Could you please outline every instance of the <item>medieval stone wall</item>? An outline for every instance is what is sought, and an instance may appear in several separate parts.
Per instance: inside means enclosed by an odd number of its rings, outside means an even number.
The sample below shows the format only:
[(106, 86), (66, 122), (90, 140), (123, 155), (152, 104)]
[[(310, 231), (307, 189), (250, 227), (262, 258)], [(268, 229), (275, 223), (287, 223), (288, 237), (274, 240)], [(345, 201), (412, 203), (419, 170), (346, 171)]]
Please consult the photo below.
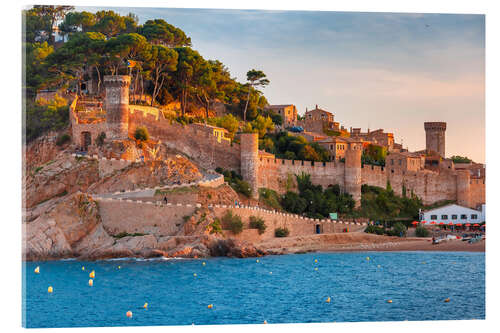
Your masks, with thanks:
[(486, 202), (485, 185), (485, 178), (472, 178), (470, 181), (470, 207), (475, 208)]
[(363, 165), (361, 169), (361, 180), (362, 184), (365, 184), (385, 188), (387, 184), (387, 174), (384, 167), (380, 166), (370, 165)]
[(189, 125), (182, 125), (164, 118), (161, 114), (157, 117), (151, 113), (135, 112), (129, 114), (129, 135), (133, 136), (135, 129), (140, 126), (145, 126), (153, 139), (160, 140), (170, 148), (175, 149), (185, 154), (191, 159), (203, 168), (214, 169), (217, 167), (221, 167), (225, 169), (234, 170), (240, 173), (240, 146), (223, 141), (219, 143), (216, 137), (211, 134)]
[(84, 137), (84, 133), (89, 133), (91, 138), (90, 144), (95, 144), (97, 137), (102, 133), (106, 133), (107, 129), (107, 125), (106, 122), (90, 123), (80, 123), (77, 116), (76, 111), (76, 107), (78, 100), (77, 96), (70, 105), (69, 110), (69, 116), (71, 125), (72, 137), (73, 142), (78, 146), (83, 147)]
[(268, 188), (276, 191), (281, 194), (287, 191), (296, 189), (296, 184), (295, 175), (300, 175), (303, 173), (310, 174), (312, 183), (322, 185), (324, 189), (331, 185), (339, 184), (344, 189), (344, 163), (338, 162), (315, 162), (307, 161), (278, 159), (261, 156), (258, 162), (258, 188)]
[(136, 233), (152, 234), (166, 236), (170, 236), (174, 235), (178, 232), (183, 221), (183, 216), (191, 216), (196, 208), (192, 205), (156, 205), (152, 203), (145, 203), (129, 200), (123, 200), (101, 199), (99, 202), (99, 210), (104, 228), (111, 234), (114, 235), (124, 232), (131, 234)]

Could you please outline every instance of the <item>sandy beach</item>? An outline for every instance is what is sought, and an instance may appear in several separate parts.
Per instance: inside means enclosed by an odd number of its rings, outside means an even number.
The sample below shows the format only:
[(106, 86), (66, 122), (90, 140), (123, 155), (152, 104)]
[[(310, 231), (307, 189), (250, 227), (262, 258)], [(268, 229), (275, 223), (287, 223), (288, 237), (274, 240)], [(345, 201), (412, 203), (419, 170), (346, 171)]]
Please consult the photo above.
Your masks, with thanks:
[(280, 239), (276, 239), (258, 244), (262, 248), (266, 250), (271, 254), (280, 254), (310, 252), (348, 252), (371, 251), (436, 251), (475, 252), (485, 252), (485, 241), (469, 244), (468, 242), (460, 240), (452, 240), (444, 241), (438, 244), (432, 244), (431, 238), (419, 238), (413, 237), (403, 238), (388, 236), (382, 236), (364, 233), (359, 233), (314, 235), (310, 236), (290, 237)]

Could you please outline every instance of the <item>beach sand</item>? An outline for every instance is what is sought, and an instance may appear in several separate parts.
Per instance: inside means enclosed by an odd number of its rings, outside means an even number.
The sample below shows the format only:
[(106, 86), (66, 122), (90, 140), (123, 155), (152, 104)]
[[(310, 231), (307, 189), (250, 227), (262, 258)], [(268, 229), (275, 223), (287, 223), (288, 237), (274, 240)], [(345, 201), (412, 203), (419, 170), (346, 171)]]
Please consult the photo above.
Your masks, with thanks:
[(465, 241), (459, 240), (450, 240), (444, 241), (438, 244), (432, 244), (431, 238), (420, 238), (412, 237), (402, 238), (390, 236), (382, 236), (358, 232), (360, 233), (336, 234), (328, 234), (278, 238), (258, 244), (258, 246), (266, 250), (271, 254), (301, 253), (304, 252), (350, 252), (373, 251), (455, 251), (478, 252), (485, 252), (485, 240), (471, 244)]

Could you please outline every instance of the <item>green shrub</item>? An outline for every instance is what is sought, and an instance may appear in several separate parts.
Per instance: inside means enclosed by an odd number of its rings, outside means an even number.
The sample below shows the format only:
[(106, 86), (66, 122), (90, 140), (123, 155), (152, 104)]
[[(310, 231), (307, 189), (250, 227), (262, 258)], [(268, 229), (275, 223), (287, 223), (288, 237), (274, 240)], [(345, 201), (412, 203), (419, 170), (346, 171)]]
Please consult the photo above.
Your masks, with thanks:
[(106, 137), (106, 136), (105, 132), (101, 132), (98, 136), (96, 140), (96, 144), (99, 146), (102, 146), (104, 144), (104, 140)]
[(136, 139), (141, 141), (145, 141), (149, 140), (149, 135), (148, 131), (145, 127), (141, 126), (142, 127), (137, 127), (134, 133), (135, 140)]
[(273, 208), (278, 210), (282, 210), (282, 207), (280, 203), (280, 198), (276, 191), (270, 189), (264, 188), (260, 188), (259, 191), (259, 199), (265, 204)]
[(236, 215), (233, 215), (232, 211), (230, 210), (226, 212), (226, 213), (222, 218), (222, 224), (224, 228), (229, 230), (234, 234), (238, 234), (242, 232), (243, 228), (243, 224), (240, 216)]
[(222, 228), (220, 220), (217, 218), (215, 218), (214, 221), (207, 226), (207, 230), (210, 230), (210, 234), (217, 234), (222, 233)]
[(419, 225), (416, 229), (416, 236), (419, 237), (428, 237), (430, 233), (429, 230), (424, 227)]
[(393, 235), (402, 237), (406, 236), (407, 229), (405, 225), (403, 223), (399, 222), (398, 222), (393, 226), (392, 230), (393, 230), (395, 234)]
[(222, 169), (222, 168), (218, 167), (215, 171), (224, 175), (224, 180), (229, 183), (230, 186), (237, 192), (249, 197), (251, 196), (251, 190), (250, 186), (248, 182), (242, 180), (242, 176), (232, 170), (231, 171)]
[(250, 228), (257, 229), (258, 229), (258, 232), (260, 235), (264, 233), (266, 229), (266, 225), (264, 220), (261, 218), (254, 216), (250, 216)]
[(384, 233), (384, 228), (382, 227), (377, 226), (373, 225), (369, 225), (365, 230), (366, 233), (371, 233), (379, 235), (383, 235)]
[(57, 138), (56, 143), (57, 146), (61, 146), (71, 141), (71, 136), (67, 134), (63, 134)]
[(283, 228), (276, 228), (275, 231), (275, 237), (287, 237), (289, 234), (289, 230), (285, 227)]

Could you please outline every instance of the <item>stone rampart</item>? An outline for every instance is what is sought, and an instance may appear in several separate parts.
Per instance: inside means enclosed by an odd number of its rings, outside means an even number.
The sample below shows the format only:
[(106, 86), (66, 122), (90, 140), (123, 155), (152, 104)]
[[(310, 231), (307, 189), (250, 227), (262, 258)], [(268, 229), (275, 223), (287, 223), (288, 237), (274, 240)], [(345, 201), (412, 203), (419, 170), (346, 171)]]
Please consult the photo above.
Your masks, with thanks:
[(218, 142), (216, 137), (204, 131), (195, 128), (195, 126), (183, 125), (165, 118), (160, 112), (158, 119), (150, 113), (138, 112), (134, 112), (129, 115), (129, 135), (133, 135), (136, 128), (140, 126), (145, 126), (152, 138), (159, 140), (170, 148), (175, 149), (185, 154), (191, 159), (204, 168), (211, 169), (219, 167), (240, 172), (240, 146), (237, 144), (232, 144), (224, 141)]
[(179, 231), (183, 221), (183, 217), (192, 215), (196, 207), (192, 205), (159, 205), (149, 202), (115, 199), (102, 199), (97, 199), (99, 206), (99, 212), (101, 216), (103, 225), (107, 232), (114, 235), (125, 232), (131, 234), (135, 233), (152, 234), (164, 236), (173, 236)]
[(362, 165), (361, 172), (361, 180), (363, 184), (385, 188), (387, 183), (387, 175), (384, 167), (380, 166), (370, 165)]
[(330, 185), (339, 184), (343, 189), (344, 185), (344, 163), (338, 162), (316, 162), (296, 160), (290, 160), (270, 158), (263, 156), (259, 157), (258, 188), (268, 188), (276, 191), (279, 193), (284, 193), (288, 190), (293, 190), (296, 186), (295, 176), (304, 173), (311, 175), (311, 181), (315, 184), (322, 185), (325, 189)]
[[(181, 229), (184, 216), (191, 216), (197, 208), (201, 208), (200, 204), (168, 204), (145, 202), (138, 200), (102, 198), (94, 195), (93, 199), (99, 202), (99, 210), (104, 228), (110, 233), (114, 235), (125, 232), (130, 234), (137, 233), (152, 234), (166, 236), (177, 234)], [(283, 213), (256, 207), (243, 206), (209, 205), (209, 209), (213, 210), (216, 216), (221, 217), (229, 210), (241, 217), (244, 224), (244, 232), (239, 235), (234, 235), (229, 232), (225, 231), (226, 235), (239, 239), (253, 241), (262, 241), (274, 238), (275, 228), (288, 228), (290, 237), (316, 234), (318, 227), (321, 233), (339, 233), (348, 228), (349, 232), (358, 232), (366, 229), (366, 223), (344, 222), (321, 219), (312, 219), (293, 214)], [(255, 235), (254, 229), (249, 229), (249, 216), (255, 216), (264, 219), (267, 227), (265, 232), (261, 235)]]

